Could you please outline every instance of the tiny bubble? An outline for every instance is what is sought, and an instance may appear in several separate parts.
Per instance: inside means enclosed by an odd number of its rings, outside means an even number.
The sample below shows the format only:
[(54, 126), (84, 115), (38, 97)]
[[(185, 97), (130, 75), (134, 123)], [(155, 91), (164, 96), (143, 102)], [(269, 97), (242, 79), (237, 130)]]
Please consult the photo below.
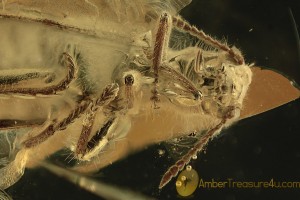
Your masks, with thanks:
[(161, 149), (159, 149), (158, 152), (159, 155), (161, 156), (165, 154), (165, 151)]
[(198, 159), (197, 158), (197, 155), (193, 155), (192, 158), (194, 160)]
[(186, 179), (186, 176), (182, 176), (181, 179), (182, 181), (186, 181), (187, 177)]
[(191, 171), (192, 170), (192, 166), (191, 165), (187, 165), (186, 168), (187, 171)]
[(176, 181), (176, 187), (181, 187), (182, 186), (182, 182), (180, 181)]

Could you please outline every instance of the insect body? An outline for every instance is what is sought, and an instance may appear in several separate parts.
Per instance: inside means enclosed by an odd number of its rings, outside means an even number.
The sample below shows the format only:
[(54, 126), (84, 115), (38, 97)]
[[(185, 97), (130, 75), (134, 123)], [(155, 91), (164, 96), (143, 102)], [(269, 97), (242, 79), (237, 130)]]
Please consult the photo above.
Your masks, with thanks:
[[(38, 4), (31, 4), (26, 1), (17, 7), (12, 3), (3, 4), (3, 10), (0, 14), (1, 37), (0, 42), (3, 47), (1, 52), (0, 93), (2, 98), (1, 107), (21, 105), (21, 110), (5, 111), (0, 114), (1, 121), (0, 128), (3, 132), (2, 143), (6, 145), (6, 162), (0, 170), (0, 174), (5, 178), (0, 181), (0, 188), (7, 188), (18, 180), (23, 173), (25, 166), (32, 164), (31, 159), (39, 153), (41, 158), (63, 148), (71, 149), (73, 158), (79, 161), (78, 166), (87, 169), (90, 163), (100, 161), (105, 165), (105, 152), (114, 141), (136, 133), (141, 142), (148, 136), (135, 128), (142, 124), (152, 124), (143, 128), (162, 135), (156, 138), (157, 143), (164, 132), (170, 133), (166, 139), (195, 132), (202, 135), (193, 148), (165, 173), (159, 187), (161, 188), (187, 164), (221, 129), (238, 119), (252, 74), (249, 66), (245, 64), (243, 57), (238, 49), (219, 42), (174, 14), (190, 1), (178, 1), (156, 2), (148, 1), (129, 4), (123, 1), (129, 10), (139, 11), (141, 5), (140, 19), (130, 21), (131, 14), (117, 9), (111, 11), (113, 3), (102, 1), (89, 1), (81, 2), (87, 10), (93, 10), (94, 14), (91, 18), (92, 11), (84, 13), (80, 20), (74, 11), (74, 5), (55, 9), (54, 4), (42, 1)], [(118, 27), (127, 16), (126, 23), (133, 24), (132, 28), (123, 29)], [(102, 17), (105, 12), (115, 17)], [(154, 142), (152, 140), (134, 145), (139, 145)], [(15, 40), (22, 36), (26, 38), (20, 41)], [(34, 105), (33, 111), (27, 108)], [(92, 18), (94, 23), (88, 22)], [(20, 14), (13, 9), (19, 10)]]

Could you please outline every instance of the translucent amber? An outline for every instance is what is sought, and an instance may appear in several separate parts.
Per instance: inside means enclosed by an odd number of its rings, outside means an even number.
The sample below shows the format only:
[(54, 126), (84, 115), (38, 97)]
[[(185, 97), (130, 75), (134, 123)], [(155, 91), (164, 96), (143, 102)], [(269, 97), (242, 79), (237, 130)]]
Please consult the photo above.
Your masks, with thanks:
[[(185, 169), (185, 170), (181, 172), (177, 178), (176, 185), (176, 189), (179, 195), (182, 196), (188, 196), (193, 194), (198, 186), (199, 178), (197, 171), (193, 169)], [(180, 182), (181, 182), (181, 184), (177, 184)]]

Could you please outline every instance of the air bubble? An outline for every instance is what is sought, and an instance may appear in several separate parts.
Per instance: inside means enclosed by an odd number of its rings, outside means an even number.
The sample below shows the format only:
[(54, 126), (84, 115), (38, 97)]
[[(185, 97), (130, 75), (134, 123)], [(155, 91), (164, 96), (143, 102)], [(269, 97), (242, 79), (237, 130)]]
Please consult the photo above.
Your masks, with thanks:
[(165, 153), (165, 151), (161, 149), (159, 149), (158, 152), (159, 156), (163, 156)]
[(186, 168), (187, 171), (191, 171), (192, 170), (192, 166), (191, 165), (187, 165)]
[(182, 182), (180, 181), (176, 181), (176, 187), (181, 187), (182, 186)]
[(186, 176), (181, 176), (181, 180), (184, 181), (186, 181), (187, 177), (186, 179)]

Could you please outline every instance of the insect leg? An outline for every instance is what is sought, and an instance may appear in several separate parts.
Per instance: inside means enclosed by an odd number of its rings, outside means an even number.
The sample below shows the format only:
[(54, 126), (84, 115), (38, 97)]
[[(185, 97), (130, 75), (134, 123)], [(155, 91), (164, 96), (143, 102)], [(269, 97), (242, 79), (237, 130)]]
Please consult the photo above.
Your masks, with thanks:
[(152, 95), (151, 100), (153, 100), (154, 104), (154, 108), (158, 108), (157, 104), (156, 104), (159, 100), (157, 88), (158, 83), (158, 79), (159, 73), (158, 75), (159, 68), (165, 59), (165, 49), (168, 45), (169, 38), (171, 29), (171, 23), (170, 25), (171, 20), (169, 15), (167, 13), (163, 13), (160, 18), (158, 28), (156, 35), (154, 47), (153, 56), (153, 61), (154, 81), (154, 87), (152, 91)]
[(34, 147), (43, 142), (47, 140), (50, 136), (54, 135), (56, 131), (59, 131), (64, 129), (75, 120), (75, 119), (80, 117), (82, 113), (86, 111), (86, 109), (90, 106), (91, 102), (90, 100), (82, 100), (72, 112), (65, 118), (62, 121), (58, 122), (52, 122), (48, 127), (39, 134), (33, 137), (32, 137), (24, 142), (23, 143), (24, 147), (26, 148), (30, 148)]
[(160, 183), (159, 187), (160, 189), (164, 187), (170, 180), (178, 174), (178, 172), (182, 170), (186, 164), (188, 164), (193, 156), (202, 151), (203, 149), (207, 144), (215, 135), (218, 131), (220, 131), (228, 120), (234, 117), (233, 115), (234, 107), (230, 107), (230, 108), (226, 113), (221, 122), (211, 129), (195, 144), (193, 148), (189, 150), (187, 154), (186, 154), (179, 160), (167, 170), (167, 171), (163, 176)]
[(202, 98), (202, 94), (194, 85), (194, 84), (180, 73), (167, 65), (163, 64), (165, 65), (161, 65), (160, 69), (162, 73), (163, 73), (167, 76), (168, 76), (172, 79), (177, 80), (186, 90), (190, 92), (194, 95), (196, 101), (197, 100), (200, 98)]
[[(81, 160), (88, 161), (97, 154), (107, 145), (110, 140), (121, 138), (127, 133), (130, 126), (130, 122), (127, 122), (125, 118), (119, 119), (116, 115), (120, 113), (125, 117), (124, 114), (129, 109), (133, 107), (134, 101), (134, 96), (133, 87), (135, 80), (133, 74), (129, 73), (124, 75), (124, 93), (122, 100), (118, 97), (122, 94), (119, 94), (119, 88), (117, 84), (112, 85), (108, 91), (104, 91), (101, 97), (97, 99), (96, 104), (97, 105), (93, 105), (92, 110), (87, 114), (83, 124), (83, 128), (79, 139), (77, 145), (75, 152), (77, 158)], [(95, 118), (96, 112), (100, 107), (105, 107), (104, 113), (105, 117), (104, 122), (100, 130), (94, 135), (90, 139), (90, 136)]]
[(29, 73), (17, 76), (12, 76), (2, 77), (2, 79), (0, 75), (0, 93), (3, 94), (15, 93), (22, 94), (33, 95), (41, 94), (46, 95), (55, 94), (60, 91), (66, 90), (68, 86), (75, 78), (75, 76), (77, 71), (77, 67), (73, 58), (67, 53), (63, 53), (66, 67), (67, 66), (68, 70), (67, 74), (64, 79), (55, 85), (39, 88), (22, 88), (14, 87), (15, 83), (19, 82), (24, 79), (27, 80), (40, 77), (38, 73)]
[[(13, 69), (8, 70), (12, 73), (5, 75), (4, 76), (3, 74), (6, 70), (1, 71), (2, 75), (0, 75), (0, 91), (4, 90), (5, 88), (7, 91), (6, 87), (11, 87), (14, 85), (21, 84), (22, 81), (28, 81), (34, 79), (41, 79), (45, 82), (50, 82), (49, 80), (53, 79), (54, 75), (55, 77), (54, 73), (48, 72), (36, 72), (38, 71), (33, 72), (28, 70), (28, 71), (22, 74), (19, 73), (20, 70), (18, 69), (13, 70)], [(26, 70), (22, 69), (22, 72)], [(15, 75), (10, 75), (10, 74), (14, 74)]]
[(235, 48), (231, 48), (225, 44), (223, 44), (217, 40), (204, 33), (202, 30), (198, 30), (195, 26), (190, 25), (189, 23), (178, 17), (173, 16), (172, 18), (172, 22), (173, 26), (181, 30), (183, 30), (200, 39), (218, 49), (228, 52), (228, 53), (236, 62), (236, 63), (241, 65), (245, 63), (244, 59), (240, 52)]
[(125, 79), (125, 98), (127, 102), (127, 108), (129, 109), (133, 107), (134, 99), (133, 91), (132, 90), (132, 86), (134, 83), (134, 78), (131, 74), (127, 74), (129, 75), (126, 75), (124, 79)]
[(9, 119), (2, 119), (4, 120), (0, 120), (0, 130), (3, 129), (15, 129), (27, 127), (41, 126), (45, 121), (45, 119), (37, 119), (28, 121), (28, 120)]
[(79, 138), (77, 144), (76, 148), (75, 153), (77, 157), (82, 158), (85, 154), (88, 148), (89, 138), (94, 122), (97, 110), (102, 107), (102, 108), (107, 105), (116, 98), (117, 95), (119, 90), (118, 84), (109, 84), (104, 90), (100, 98), (99, 98), (93, 103), (88, 112), (85, 116), (83, 123), (83, 127)]
[(88, 161), (98, 153), (106, 146), (109, 141), (109, 139), (107, 136), (108, 133), (110, 128), (114, 122), (115, 118), (110, 118), (112, 119), (107, 120), (100, 130), (96, 132), (96, 134), (87, 142), (86, 147), (84, 150), (83, 154), (78, 155), (80, 160), (86, 160)]

